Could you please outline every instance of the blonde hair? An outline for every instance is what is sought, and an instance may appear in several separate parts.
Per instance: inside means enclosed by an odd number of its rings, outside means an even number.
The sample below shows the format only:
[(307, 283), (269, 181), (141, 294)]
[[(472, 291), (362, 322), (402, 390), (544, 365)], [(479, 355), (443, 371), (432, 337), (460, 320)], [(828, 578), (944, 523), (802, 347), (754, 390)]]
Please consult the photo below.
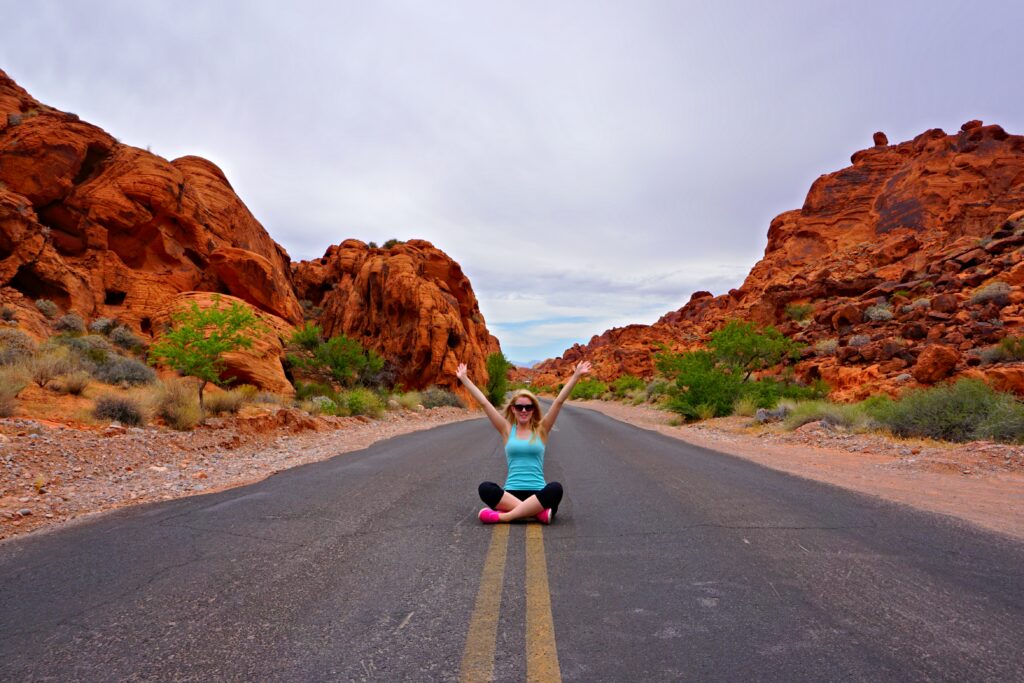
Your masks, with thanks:
[(521, 397), (527, 397), (532, 402), (534, 409), (531, 415), (530, 426), (532, 431), (531, 442), (540, 434), (542, 440), (546, 440), (546, 434), (542, 434), (542, 410), (537, 396), (524, 388), (514, 391), (505, 408), (504, 413), (505, 419), (513, 426), (517, 424), (515, 413), (514, 405), (517, 399)]

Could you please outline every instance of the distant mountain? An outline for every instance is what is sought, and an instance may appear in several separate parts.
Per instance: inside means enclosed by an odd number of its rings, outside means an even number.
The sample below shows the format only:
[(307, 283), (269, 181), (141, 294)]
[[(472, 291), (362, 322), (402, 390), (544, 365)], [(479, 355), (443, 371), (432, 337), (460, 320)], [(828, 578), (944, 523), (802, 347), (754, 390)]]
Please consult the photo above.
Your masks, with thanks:
[(544, 362), (540, 359), (535, 360), (527, 361), (509, 360), (515, 367), (530, 369), (539, 363)]

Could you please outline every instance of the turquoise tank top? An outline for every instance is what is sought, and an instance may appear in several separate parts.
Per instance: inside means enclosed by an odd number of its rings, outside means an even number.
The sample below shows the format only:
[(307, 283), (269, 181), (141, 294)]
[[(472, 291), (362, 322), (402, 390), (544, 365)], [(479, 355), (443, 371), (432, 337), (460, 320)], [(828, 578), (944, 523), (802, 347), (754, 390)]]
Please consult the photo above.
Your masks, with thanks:
[(543, 468), (545, 444), (538, 434), (531, 442), (530, 438), (522, 439), (517, 438), (516, 427), (513, 424), (509, 438), (505, 445), (505, 450), (508, 469), (508, 474), (505, 485), (505, 490), (542, 490), (546, 484), (543, 473)]

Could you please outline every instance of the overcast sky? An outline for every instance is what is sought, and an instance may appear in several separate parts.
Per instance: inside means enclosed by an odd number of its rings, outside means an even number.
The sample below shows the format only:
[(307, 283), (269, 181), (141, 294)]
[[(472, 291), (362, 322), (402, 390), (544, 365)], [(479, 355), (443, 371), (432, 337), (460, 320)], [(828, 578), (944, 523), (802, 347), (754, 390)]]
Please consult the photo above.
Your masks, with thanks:
[(1011, 134), (1024, 132), (1021, 42), (1024, 2), (876, 2), (494, 1), (229, 2), (0, 0), (0, 66), (40, 101), (77, 114), (124, 141), (166, 157), (199, 154), (220, 165), (245, 203), (294, 260), (314, 258), (341, 240), (428, 239), (460, 263), (472, 282), (488, 325), (513, 361), (545, 359), (614, 325), (652, 322), (702, 288), (718, 294), (738, 285), (763, 253), (769, 221), (783, 210), (799, 208), (813, 179), (848, 165), (851, 152), (870, 146), (872, 132), (883, 129), (894, 143), (936, 126), (952, 132), (972, 117), (1003, 125)]

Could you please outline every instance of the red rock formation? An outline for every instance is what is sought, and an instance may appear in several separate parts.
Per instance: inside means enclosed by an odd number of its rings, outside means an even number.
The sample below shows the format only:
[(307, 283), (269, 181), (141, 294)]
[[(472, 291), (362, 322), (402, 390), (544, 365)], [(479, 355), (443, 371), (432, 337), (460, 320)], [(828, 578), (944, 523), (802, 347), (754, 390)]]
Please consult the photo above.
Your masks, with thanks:
[(380, 352), (399, 372), (399, 381), (408, 388), (423, 388), (431, 384), (458, 388), (455, 372), (459, 362), (466, 362), (472, 376), (479, 382), (487, 379), (485, 357), (500, 350), (497, 340), (488, 332), (469, 281), (458, 264), (427, 241), (413, 240), (384, 249), (372, 248), (357, 240), (347, 240), (339, 245), (330, 247), (321, 259), (301, 262), (292, 267), (299, 298), (323, 310), (317, 318), (326, 335), (345, 334)]
[[(122, 144), (97, 127), (38, 102), (0, 71), (0, 299), (17, 307), (19, 325), (41, 338), (53, 331), (31, 302), (44, 297), (89, 319), (113, 317), (150, 337), (172, 307), (194, 298), (205, 303), (213, 291), (234, 296), (257, 309), (283, 337), (303, 321), (289, 257), (245, 207), (220, 169), (207, 160), (192, 156), (169, 161), (148, 152)], [(452, 386), (458, 361), (468, 362), (475, 378), (486, 379), (485, 356), (499, 349), (497, 340), (488, 333), (469, 282), (457, 264), (426, 242), (413, 241), (390, 250), (372, 250), (352, 240), (329, 250), (323, 259), (295, 267), (303, 297), (325, 307), (321, 323), (329, 334), (345, 333), (384, 353), (397, 367), (406, 386), (419, 387), (435, 383)], [(278, 339), (263, 339), (257, 353), (231, 356), (227, 374), (274, 391), (290, 392), (281, 364), (282, 347)]]
[[(811, 187), (803, 208), (778, 215), (770, 224), (765, 256), (755, 265), (741, 287), (719, 297), (698, 296), (651, 326), (634, 326), (596, 336), (586, 347), (573, 347), (562, 357), (538, 365), (534, 382), (552, 384), (582, 357), (591, 358), (606, 381), (626, 372), (650, 377), (653, 363), (631, 355), (627, 364), (616, 359), (612, 348), (600, 341), (615, 332), (618, 347), (639, 349), (652, 340), (685, 339), (671, 346), (684, 349), (732, 317), (780, 327), (786, 334), (811, 345), (823, 339), (836, 339), (839, 349), (835, 356), (807, 358), (797, 365), (798, 374), (809, 379), (821, 377), (832, 384), (837, 398), (858, 398), (875, 391), (893, 392), (916, 383), (909, 372), (927, 344), (941, 343), (960, 354), (952, 373), (963, 373), (969, 364), (978, 362), (977, 350), (1008, 334), (1024, 334), (1024, 266), (1021, 261), (1024, 234), (1024, 137), (1007, 134), (1002, 128), (972, 120), (951, 136), (934, 128), (903, 144), (887, 145), (876, 135), (875, 146), (852, 155), (853, 166), (821, 177)], [(863, 349), (845, 349), (850, 336), (867, 334), (873, 342), (902, 339), (901, 357), (865, 357)], [(1010, 286), (1004, 301), (979, 303), (972, 297), (979, 288), (998, 280)], [(795, 303), (812, 305), (812, 318), (800, 323), (789, 319), (785, 307)], [(934, 381), (935, 373), (917, 372), (923, 381)], [(868, 310), (881, 304), (892, 316)], [(1024, 394), (1024, 383), (1014, 388)]]

